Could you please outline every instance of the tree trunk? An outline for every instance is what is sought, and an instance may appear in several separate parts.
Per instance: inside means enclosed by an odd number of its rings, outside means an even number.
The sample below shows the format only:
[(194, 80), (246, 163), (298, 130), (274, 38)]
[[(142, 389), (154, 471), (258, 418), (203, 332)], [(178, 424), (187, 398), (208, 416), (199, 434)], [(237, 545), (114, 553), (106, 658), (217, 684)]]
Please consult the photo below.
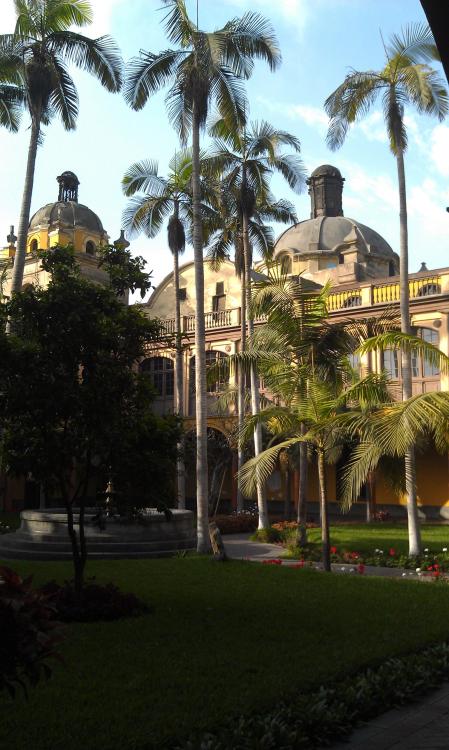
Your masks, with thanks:
[[(250, 313), (251, 297), (251, 263), (248, 228), (248, 217), (245, 210), (243, 213), (242, 219), (243, 223), (243, 246), (244, 252), (246, 305), (248, 329), (248, 340), (250, 341), (254, 332), (254, 322)], [(263, 482), (259, 480), (257, 483), (257, 499), (259, 518), (258, 529), (265, 529), (269, 527), (268, 507)], [(251, 411), (252, 415), (257, 415), (260, 411), (260, 400), (258, 379), (255, 367), (252, 365), (250, 369), (251, 387)], [(254, 448), (255, 456), (257, 456), (263, 451), (262, 440), (262, 433), (261, 426), (258, 424), (254, 431)]]
[(204, 275), (202, 230), (200, 200), (200, 151), (199, 122), (194, 103), (193, 110), (192, 137), (192, 179), (193, 235), (195, 278), (196, 305), (195, 312), (195, 396), (196, 418), (196, 480), (197, 526), (197, 551), (204, 554), (210, 551), (210, 545), (208, 519), (208, 480), (207, 457), (207, 401), (206, 378), (205, 335), (204, 297)]
[(73, 508), (72, 502), (65, 496), (65, 504), (67, 513), (68, 529), (68, 534), (70, 539), (72, 550), (72, 557), (74, 569), (74, 584), (76, 596), (80, 601), (83, 582), (83, 567), (77, 535), (74, 525)]
[(330, 542), (328, 516), (327, 497), (325, 469), (324, 452), (322, 449), (318, 449), (318, 471), (319, 483), (320, 505), (320, 520), (321, 530), (323, 567), (326, 572), (331, 572), (330, 553)]
[[(405, 333), (411, 333), (409, 303), (408, 252), (408, 237), (406, 192), (405, 173), (403, 151), (399, 149), (397, 155), (397, 162), (400, 214), (400, 297), (401, 331)], [(412, 446), (405, 455), (405, 476), (408, 522), (409, 544), (409, 556), (417, 556), (421, 554), (421, 538), (417, 502), (416, 469), (415, 450)], [(402, 351), (401, 356), (403, 395), (403, 400), (409, 399), (412, 395), (412, 385), (411, 356), (409, 352)]]
[[(245, 383), (246, 379), (243, 367), (239, 364), (238, 369), (238, 424), (240, 434), (244, 426), (245, 410), (245, 398), (246, 392)], [(245, 284), (246, 274), (244, 268), (241, 275), (241, 305), (240, 328), (240, 353), (246, 350), (246, 295)], [(237, 502), (237, 512), (242, 512), (244, 509), (244, 496), (242, 491), (240, 475), (238, 475)], [(240, 471), (244, 463), (244, 448), (239, 439), (238, 452), (238, 471)]]
[[(180, 417), (184, 417), (183, 370), (183, 359), (182, 342), (181, 321), (179, 291), (179, 259), (178, 250), (173, 251), (174, 278), (175, 296), (175, 325), (176, 347), (175, 376), (175, 408), (177, 413)], [(185, 445), (184, 436), (182, 435), (177, 445), (177, 505), (178, 509), (185, 509)], [(174, 212), (177, 219), (179, 214), (179, 206), (176, 200)]]
[(11, 295), (21, 290), (23, 278), (25, 262), (29, 222), (34, 180), (35, 166), (40, 130), (40, 117), (32, 117), (31, 131), (28, 154), (25, 181), (18, 227), (18, 235), (12, 276)]
[[(297, 545), (303, 548), (307, 543), (307, 529), (306, 525), (307, 513), (307, 494), (308, 472), (308, 448), (307, 443), (300, 443), (299, 448), (299, 479), (298, 496), (297, 519), (298, 524), (297, 539)], [(302, 436), (306, 433), (306, 427), (302, 424), (301, 429)]]

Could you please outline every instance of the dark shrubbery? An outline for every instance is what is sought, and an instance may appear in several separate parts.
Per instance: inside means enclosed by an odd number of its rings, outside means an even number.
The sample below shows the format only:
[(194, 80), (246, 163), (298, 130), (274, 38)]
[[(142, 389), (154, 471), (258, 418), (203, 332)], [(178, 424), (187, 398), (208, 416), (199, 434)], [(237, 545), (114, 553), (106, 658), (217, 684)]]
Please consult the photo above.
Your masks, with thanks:
[(56, 656), (55, 646), (61, 638), (60, 624), (56, 622), (56, 611), (45, 592), (31, 589), (32, 578), (24, 579), (7, 567), (0, 567), (0, 691), (6, 689), (14, 698), (16, 686), (20, 685), (26, 692), (28, 685), (36, 685), (42, 677), (47, 678), (52, 674), (47, 660)]
[(213, 518), (222, 535), (223, 534), (244, 533), (255, 531), (257, 529), (258, 521), (258, 516), (252, 513), (244, 512), (227, 515), (218, 515)]
[(80, 597), (77, 596), (73, 582), (65, 582), (62, 586), (53, 581), (46, 584), (41, 590), (50, 600), (57, 614), (58, 619), (65, 622), (91, 622), (101, 620), (112, 621), (123, 617), (136, 616), (147, 613), (151, 610), (146, 604), (138, 599), (134, 594), (121, 592), (114, 584), (99, 585), (92, 579), (84, 584)]

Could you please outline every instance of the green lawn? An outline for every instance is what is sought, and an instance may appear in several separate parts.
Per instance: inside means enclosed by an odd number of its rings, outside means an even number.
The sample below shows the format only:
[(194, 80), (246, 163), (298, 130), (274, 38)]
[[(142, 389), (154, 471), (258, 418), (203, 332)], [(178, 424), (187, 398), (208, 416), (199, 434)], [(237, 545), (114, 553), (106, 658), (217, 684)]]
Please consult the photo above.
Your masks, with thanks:
[[(214, 727), (229, 715), (275, 705), (281, 698), (385, 659), (394, 654), (403, 654), (433, 642), (449, 638), (449, 589), (443, 585), (358, 577), (348, 578), (311, 571), (237, 562), (222, 564), (203, 558), (190, 557), (167, 560), (104, 562), (90, 564), (89, 573), (102, 581), (114, 580), (122, 589), (135, 592), (155, 608), (152, 615), (110, 623), (82, 624), (68, 627), (64, 652), (65, 666), (56, 664), (54, 678), (31, 692), (29, 702), (20, 697), (13, 703), (5, 694), (0, 701), (0, 747), (10, 750), (159, 750), (168, 738), (183, 737), (193, 728)], [(22, 574), (34, 573), (36, 582), (70, 577), (71, 569), (67, 563), (21, 563), (13, 564)]]
[[(406, 524), (398, 524), (375, 523), (373, 524), (339, 524), (331, 526), (330, 533), (332, 545), (337, 547), (339, 551), (354, 551), (366, 555), (373, 555), (376, 548), (382, 549), (386, 555), (390, 548), (394, 548), (397, 553), (406, 555), (408, 551), (408, 533)], [(449, 548), (449, 525), (426, 524), (421, 527), (423, 547), (428, 547), (431, 553), (441, 553), (443, 547)], [(308, 529), (308, 538), (311, 543), (318, 543), (320, 539), (320, 529)]]

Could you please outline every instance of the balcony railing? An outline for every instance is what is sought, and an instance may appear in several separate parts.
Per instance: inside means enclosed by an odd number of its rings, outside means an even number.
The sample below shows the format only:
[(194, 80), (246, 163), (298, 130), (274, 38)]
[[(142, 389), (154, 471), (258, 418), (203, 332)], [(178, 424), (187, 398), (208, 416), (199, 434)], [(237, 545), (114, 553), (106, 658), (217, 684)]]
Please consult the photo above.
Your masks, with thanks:
[[(398, 280), (379, 284), (363, 285), (359, 288), (330, 293), (328, 299), (328, 309), (331, 313), (340, 310), (368, 307), (384, 304), (397, 303), (400, 299), (400, 288)], [(425, 277), (410, 279), (409, 283), (410, 299), (417, 299), (442, 294), (442, 280), (440, 275), (430, 275)], [(205, 312), (205, 326), (207, 330), (240, 326), (240, 307), (221, 311)], [(195, 315), (182, 316), (181, 322), (182, 332), (188, 334), (195, 332)], [(168, 334), (175, 333), (175, 319), (167, 319), (162, 322)], [(263, 323), (265, 317), (257, 317), (254, 323)]]
[[(409, 280), (409, 293), (411, 299), (428, 296), (441, 293), (441, 281), (439, 275), (416, 279)], [(373, 285), (373, 304), (396, 302), (400, 300), (400, 286), (398, 281), (394, 283), (377, 285)]]

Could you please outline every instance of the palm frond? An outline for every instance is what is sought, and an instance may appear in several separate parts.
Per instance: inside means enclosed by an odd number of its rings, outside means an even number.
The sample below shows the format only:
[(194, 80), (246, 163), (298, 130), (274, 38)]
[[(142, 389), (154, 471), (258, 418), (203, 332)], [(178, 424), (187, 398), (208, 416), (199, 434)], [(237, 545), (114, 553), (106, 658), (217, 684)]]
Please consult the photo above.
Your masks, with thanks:
[(421, 357), (433, 367), (439, 368), (445, 374), (449, 373), (449, 357), (434, 345), (417, 336), (410, 334), (404, 333), (399, 330), (387, 331), (376, 336), (369, 338), (360, 345), (357, 349), (358, 354), (363, 354), (381, 349), (402, 350), (412, 354), (416, 354)]
[(84, 0), (46, 0), (43, 9), (43, 26), (51, 32), (58, 32), (67, 30), (74, 25), (80, 27), (91, 24), (93, 20), (93, 13), (91, 3)]
[(69, 31), (63, 31), (50, 34), (47, 41), (49, 51), (59, 56), (69, 64), (71, 63), (95, 76), (106, 89), (111, 92), (117, 92), (121, 89), (123, 63), (120, 51), (114, 39), (107, 35), (94, 39)]
[(78, 94), (74, 83), (64, 63), (55, 54), (52, 59), (52, 90), (49, 101), (50, 105), (59, 116), (66, 130), (75, 130), (78, 113)]
[(148, 159), (132, 164), (127, 170), (122, 179), (122, 188), (125, 195), (129, 197), (139, 191), (143, 191), (148, 195), (155, 197), (160, 197), (166, 192), (167, 186), (167, 180), (158, 175), (158, 165), (157, 161)]
[(184, 56), (182, 52), (170, 49), (161, 52), (157, 55), (141, 51), (140, 56), (131, 58), (126, 67), (125, 78), (123, 93), (126, 102), (135, 110), (140, 110), (146, 103), (148, 99), (172, 80)]
[(249, 78), (252, 72), (254, 59), (260, 59), (266, 61), (273, 72), (281, 63), (281, 54), (278, 42), (270, 22), (258, 13), (248, 11), (240, 18), (234, 19), (228, 22), (223, 29), (223, 47), (222, 52), (224, 61), (234, 72), (239, 77)]
[(304, 440), (300, 437), (294, 437), (283, 441), (265, 450), (255, 457), (246, 462), (237, 475), (243, 491), (246, 496), (251, 497), (255, 496), (258, 484), (265, 484), (275, 469), (279, 455), (282, 451)]

